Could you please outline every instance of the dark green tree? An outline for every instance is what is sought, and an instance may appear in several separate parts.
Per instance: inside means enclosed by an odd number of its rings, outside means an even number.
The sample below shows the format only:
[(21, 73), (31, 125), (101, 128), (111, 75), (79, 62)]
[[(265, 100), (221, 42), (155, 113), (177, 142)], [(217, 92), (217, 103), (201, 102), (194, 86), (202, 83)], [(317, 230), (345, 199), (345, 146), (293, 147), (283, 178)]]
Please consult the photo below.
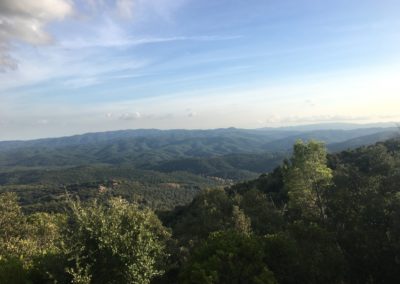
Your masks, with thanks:
[(298, 221), (289, 225), (287, 231), (265, 237), (265, 261), (270, 269), (274, 272), (275, 276), (279, 283), (286, 284), (308, 283), (312, 284), (325, 283), (342, 283), (344, 279), (345, 267), (345, 263), (343, 255), (335, 240), (335, 235), (327, 231), (314, 223), (311, 224)]
[(283, 226), (284, 222), (282, 214), (282, 210), (277, 209), (274, 203), (264, 194), (260, 191), (255, 189), (251, 189), (243, 194), (243, 195), (240, 199), (240, 206), (244, 213), (250, 218), (251, 227), (254, 233), (262, 235), (275, 233), (281, 230)]
[(238, 220), (233, 215), (235, 209), (237, 214), (243, 213), (234, 208), (234, 202), (226, 193), (223, 189), (208, 189), (199, 194), (189, 205), (175, 212), (176, 213), (172, 224), (171, 225), (175, 235), (183, 244), (194, 243), (206, 239), (210, 233), (220, 231), (231, 229), (235, 227)]
[(262, 261), (264, 257), (262, 243), (255, 237), (238, 233), (234, 231), (228, 231), (211, 234), (209, 238), (196, 248), (193, 252), (188, 263), (184, 267), (180, 277), (180, 283), (203, 284), (238, 284), (245, 283), (270, 284), (277, 283), (272, 272), (268, 269), (267, 265)]

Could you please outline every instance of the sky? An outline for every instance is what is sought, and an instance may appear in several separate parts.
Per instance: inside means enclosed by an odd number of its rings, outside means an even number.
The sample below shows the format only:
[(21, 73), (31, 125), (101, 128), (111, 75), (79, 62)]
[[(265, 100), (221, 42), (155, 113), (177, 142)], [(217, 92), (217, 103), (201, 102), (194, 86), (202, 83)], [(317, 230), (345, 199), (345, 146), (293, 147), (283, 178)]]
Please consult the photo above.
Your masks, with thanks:
[(198, 129), (230, 127), (253, 128), (332, 122), (368, 123), (373, 122), (400, 121), (400, 1), (394, 0), (163, 0), (0, 0), (0, 140), (26, 139), (63, 136), (82, 133), (123, 129), (150, 128), (170, 129), (175, 128)]

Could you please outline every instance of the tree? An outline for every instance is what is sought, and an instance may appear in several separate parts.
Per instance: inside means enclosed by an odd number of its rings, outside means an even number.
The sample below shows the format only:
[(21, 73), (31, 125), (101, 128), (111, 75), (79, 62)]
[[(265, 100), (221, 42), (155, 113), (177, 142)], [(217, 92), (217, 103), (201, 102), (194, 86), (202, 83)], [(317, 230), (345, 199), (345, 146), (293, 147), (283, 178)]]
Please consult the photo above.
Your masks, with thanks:
[(224, 232), (219, 232), (211, 234), (204, 242), (195, 249), (189, 261), (185, 266), (180, 276), (181, 283), (222, 284), (258, 283), (269, 284), (277, 283), (272, 272), (271, 272), (263, 261), (264, 254), (263, 253), (262, 243), (255, 237), (238, 233), (234, 231), (228, 231)]
[[(5, 193), (0, 195), (0, 260), (2, 260), (2, 264), (9, 267), (19, 265), (25, 269), (29, 269), (32, 263), (32, 257), (39, 252), (26, 217), (23, 213), (18, 203), (16, 193)], [(5, 271), (12, 271), (7, 269)]]
[(274, 274), (279, 283), (286, 284), (290, 284), (305, 283), (309, 284), (328, 283), (343, 283), (345, 269), (345, 264), (343, 255), (336, 242), (334, 234), (330, 233), (325, 229), (314, 223), (309, 224), (301, 221), (297, 221), (289, 225), (287, 231), (276, 234), (265, 236), (264, 244), (265, 254), (265, 261), (270, 269)]
[(288, 192), (289, 200), (288, 204), (290, 209), (299, 212), (302, 216), (306, 218), (323, 220), (326, 219), (326, 209), (325, 192), (331, 183), (332, 177), (332, 171), (327, 165), (327, 155), (326, 150), (323, 144), (315, 141), (311, 141), (307, 143), (301, 141), (297, 141), (294, 146), (293, 150), (293, 154), (289, 162), (286, 166), (284, 177), (285, 188)]
[(161, 264), (166, 254), (164, 250), (164, 243), (170, 235), (162, 225), (154, 213), (148, 209), (141, 209), (135, 204), (130, 204), (121, 198), (114, 198), (109, 200), (107, 204), (100, 204), (94, 201), (85, 206), (78, 202), (71, 202), (71, 212), (69, 218), (69, 225), (65, 241), (68, 255), (74, 264), (68, 270), (73, 277), (75, 283), (149, 283), (152, 278), (163, 273)]
[(236, 210), (236, 216), (242, 214), (237, 209), (234, 209), (234, 203), (224, 190), (220, 189), (207, 189), (201, 193), (187, 206), (176, 212), (176, 215), (174, 219), (175, 224), (171, 224), (174, 230), (174, 234), (183, 244), (194, 243), (206, 239), (210, 233), (236, 228), (238, 220), (233, 215), (235, 210)]
[(240, 200), (240, 206), (246, 215), (250, 218), (251, 222), (251, 227), (254, 233), (262, 235), (274, 233), (282, 229), (283, 225), (283, 217), (280, 210), (277, 209), (273, 203), (269, 200), (265, 194), (260, 191), (255, 189), (251, 189), (243, 194), (242, 198)]
[(232, 221), (234, 230), (237, 232), (245, 234), (250, 234), (251, 232), (251, 221), (249, 217), (245, 215), (245, 214), (237, 205), (233, 206), (232, 217)]
[(169, 269), (160, 283), (177, 283), (177, 275), (182, 264), (186, 262), (193, 249), (208, 238), (212, 233), (230, 230), (246, 235), (251, 234), (251, 223), (250, 219), (245, 213), (227, 193), (222, 189), (208, 189), (203, 191), (198, 195), (194, 199), (189, 205), (178, 207), (169, 215), (165, 215), (163, 219), (166, 224), (173, 228), (174, 237), (176, 238), (176, 242), (172, 245)]
[(19, 245), (21, 239), (25, 237), (26, 229), (26, 219), (22, 212), (17, 200), (17, 195), (14, 193), (4, 193), (0, 195), (0, 258), (3, 258), (10, 254), (12, 254), (20, 249)]
[(66, 214), (51, 214), (42, 212), (38, 212), (27, 216), (27, 221), (29, 229), (29, 234), (34, 244), (35, 251), (32, 255), (31, 266), (29, 272), (29, 277), (32, 283), (52, 283), (56, 282), (61, 284), (66, 283), (70, 283), (70, 278), (65, 269), (68, 261), (63, 249), (62, 234), (62, 230), (66, 225)]
[(400, 272), (398, 268), (400, 263), (400, 226), (399, 222), (400, 210), (400, 196), (399, 192), (400, 176), (400, 142), (394, 139), (383, 143), (335, 154), (334, 173), (334, 187), (329, 191), (327, 211), (329, 218), (329, 226), (335, 231), (337, 241), (346, 256), (348, 270), (347, 281), (353, 283), (398, 283), (400, 279)]
[[(45, 266), (42, 265), (50, 255), (55, 255), (61, 253), (60, 239), (61, 241), (60, 230), (65, 219), (62, 215), (58, 214), (37, 213), (29, 216), (24, 215), (17, 201), (17, 195), (14, 193), (5, 193), (0, 195), (0, 283), (44, 283), (51, 278), (48, 264)], [(59, 262), (51, 265), (53, 269), (60, 269)], [(36, 266), (41, 262), (40, 269)]]

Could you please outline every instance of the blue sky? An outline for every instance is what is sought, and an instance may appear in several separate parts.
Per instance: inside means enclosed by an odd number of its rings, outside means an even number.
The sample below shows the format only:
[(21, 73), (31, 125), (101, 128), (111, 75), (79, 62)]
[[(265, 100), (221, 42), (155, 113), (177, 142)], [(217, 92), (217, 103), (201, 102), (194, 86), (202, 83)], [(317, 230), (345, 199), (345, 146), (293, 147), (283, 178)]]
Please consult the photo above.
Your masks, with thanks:
[(134, 128), (211, 128), (235, 126), (248, 128), (326, 122), (355, 122), (400, 121), (400, 1), (344, 0), (331, 1), (315, 0), (269, 1), (237, 0), (200, 1), (196, 0), (45, 0), (41, 1), (19, 0), (3, 0), (0, 6), (0, 140), (59, 136), (87, 132)]

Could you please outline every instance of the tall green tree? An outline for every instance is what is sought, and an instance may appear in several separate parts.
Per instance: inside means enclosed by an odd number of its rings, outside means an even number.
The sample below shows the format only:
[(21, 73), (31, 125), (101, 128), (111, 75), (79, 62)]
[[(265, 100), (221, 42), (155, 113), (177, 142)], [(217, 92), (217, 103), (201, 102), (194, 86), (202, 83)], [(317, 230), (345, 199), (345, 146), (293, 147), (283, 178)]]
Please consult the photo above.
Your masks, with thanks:
[(289, 201), (288, 203), (289, 209), (296, 211), (303, 217), (313, 219), (318, 219), (322, 220), (326, 218), (326, 206), (325, 193), (332, 181), (332, 171), (327, 165), (327, 153), (323, 143), (312, 141), (305, 143), (301, 141), (297, 141), (294, 146), (293, 150), (293, 154), (286, 166), (284, 177), (285, 187), (288, 193)]

